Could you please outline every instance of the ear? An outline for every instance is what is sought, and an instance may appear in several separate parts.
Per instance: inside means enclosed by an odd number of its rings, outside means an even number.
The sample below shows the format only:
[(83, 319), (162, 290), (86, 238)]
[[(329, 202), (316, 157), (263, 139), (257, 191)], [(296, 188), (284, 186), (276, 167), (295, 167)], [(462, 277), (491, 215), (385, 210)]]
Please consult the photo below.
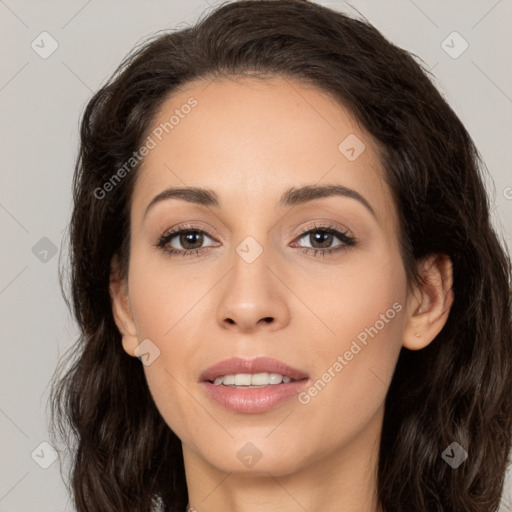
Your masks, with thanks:
[(121, 277), (119, 262), (117, 256), (114, 256), (111, 263), (110, 280), (110, 284), (109, 288), (111, 299), (113, 315), (117, 326), (122, 336), (122, 341), (123, 349), (130, 355), (135, 357), (134, 350), (139, 344), (136, 332), (136, 328), (129, 300), (127, 280)]
[(408, 297), (407, 304), (407, 317), (405, 323), (403, 335), (403, 346), (411, 350), (419, 350), (430, 344), (442, 329), (446, 322), (454, 299), (454, 295), (452, 289), (453, 281), (452, 262), (446, 254), (432, 254), (418, 263), (420, 274), (423, 279), (419, 284), (414, 286)]

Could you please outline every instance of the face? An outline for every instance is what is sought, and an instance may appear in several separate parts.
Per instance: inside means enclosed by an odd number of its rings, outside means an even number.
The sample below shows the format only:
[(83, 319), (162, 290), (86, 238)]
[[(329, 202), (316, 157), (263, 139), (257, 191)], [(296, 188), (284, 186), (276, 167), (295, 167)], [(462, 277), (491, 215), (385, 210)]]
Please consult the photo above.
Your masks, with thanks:
[[(165, 102), (148, 131), (153, 143), (140, 169), (132, 196), (130, 257), (125, 304), (117, 300), (116, 319), (121, 318), (124, 350), (132, 356), (143, 353), (144, 369), (151, 394), (164, 420), (182, 441), (185, 459), (227, 472), (285, 475), (314, 464), (325, 467), (379, 436), (385, 398), (402, 344), (407, 283), (399, 246), (397, 215), (373, 141), (344, 107), (319, 90), (280, 77), (260, 81), (246, 79), (193, 82)], [(185, 189), (186, 194), (171, 193), (170, 189)], [(204, 194), (191, 193), (199, 187)]]

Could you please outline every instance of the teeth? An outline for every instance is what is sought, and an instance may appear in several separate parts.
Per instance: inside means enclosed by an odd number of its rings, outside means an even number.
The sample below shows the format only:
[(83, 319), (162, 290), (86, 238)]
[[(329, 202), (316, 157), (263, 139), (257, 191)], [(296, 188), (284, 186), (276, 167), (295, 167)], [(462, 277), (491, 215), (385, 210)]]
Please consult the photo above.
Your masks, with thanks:
[(247, 386), (247, 385), (251, 385), (251, 377), (253, 377), (249, 374), (236, 374), (234, 378), (235, 378), (235, 380), (234, 384), (238, 386), (242, 385)]
[[(234, 385), (235, 383), (235, 375), (228, 375), (224, 377), (225, 379), (225, 384), (228, 385)], [(223, 381), (222, 383), (224, 383), (224, 378)]]
[(213, 382), (214, 385), (238, 386), (258, 386), (277, 385), (282, 383), (288, 383), (292, 380), (290, 377), (275, 373), (258, 373), (256, 374), (233, 374), (217, 377)]
[(269, 374), (267, 373), (260, 373), (252, 375), (251, 380), (251, 385), (268, 385), (270, 380), (269, 378)]

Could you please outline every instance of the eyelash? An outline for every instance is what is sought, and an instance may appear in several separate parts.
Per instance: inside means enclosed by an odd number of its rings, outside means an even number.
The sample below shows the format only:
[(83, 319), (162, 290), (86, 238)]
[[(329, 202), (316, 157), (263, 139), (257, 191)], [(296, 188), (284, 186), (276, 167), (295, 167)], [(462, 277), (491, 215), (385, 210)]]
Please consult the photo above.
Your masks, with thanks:
[[(315, 224), (313, 228), (309, 228), (301, 232), (297, 238), (300, 239), (305, 235), (316, 232), (324, 232), (333, 235), (340, 240), (343, 244), (332, 248), (324, 249), (320, 249), (305, 247), (300, 248), (303, 253), (308, 254), (313, 253), (314, 258), (320, 253), (323, 257), (327, 254), (332, 254), (349, 248), (356, 245), (357, 241), (355, 237), (348, 235), (348, 232), (342, 231), (331, 225), (321, 225), (319, 226)], [(170, 256), (176, 256), (180, 255), (186, 257), (201, 255), (204, 251), (209, 249), (209, 247), (205, 247), (187, 250), (183, 250), (166, 247), (169, 242), (178, 235), (189, 233), (199, 233), (211, 238), (208, 233), (191, 225), (185, 225), (168, 232), (161, 236), (159, 240), (155, 246), (159, 248)]]

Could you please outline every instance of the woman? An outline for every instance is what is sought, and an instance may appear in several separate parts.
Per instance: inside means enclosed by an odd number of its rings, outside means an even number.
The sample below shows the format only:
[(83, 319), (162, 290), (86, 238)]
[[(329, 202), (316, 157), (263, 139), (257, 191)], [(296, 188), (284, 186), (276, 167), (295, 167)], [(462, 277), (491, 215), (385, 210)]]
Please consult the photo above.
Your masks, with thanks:
[(221, 6), (193, 27), (158, 36), (133, 52), (88, 104), (81, 124), (81, 146), (74, 179), (74, 207), (71, 224), (71, 299), (82, 335), (69, 355), (72, 365), (55, 384), (52, 397), (53, 421), (72, 446), (71, 489), (78, 511), (221, 511), (496, 511), (512, 441), (512, 349), (510, 295), (510, 262), (491, 225), (480, 156), (468, 132), (413, 57), (385, 39), (373, 26), (315, 4), (297, 0), (276, 1), (242, 1)]

